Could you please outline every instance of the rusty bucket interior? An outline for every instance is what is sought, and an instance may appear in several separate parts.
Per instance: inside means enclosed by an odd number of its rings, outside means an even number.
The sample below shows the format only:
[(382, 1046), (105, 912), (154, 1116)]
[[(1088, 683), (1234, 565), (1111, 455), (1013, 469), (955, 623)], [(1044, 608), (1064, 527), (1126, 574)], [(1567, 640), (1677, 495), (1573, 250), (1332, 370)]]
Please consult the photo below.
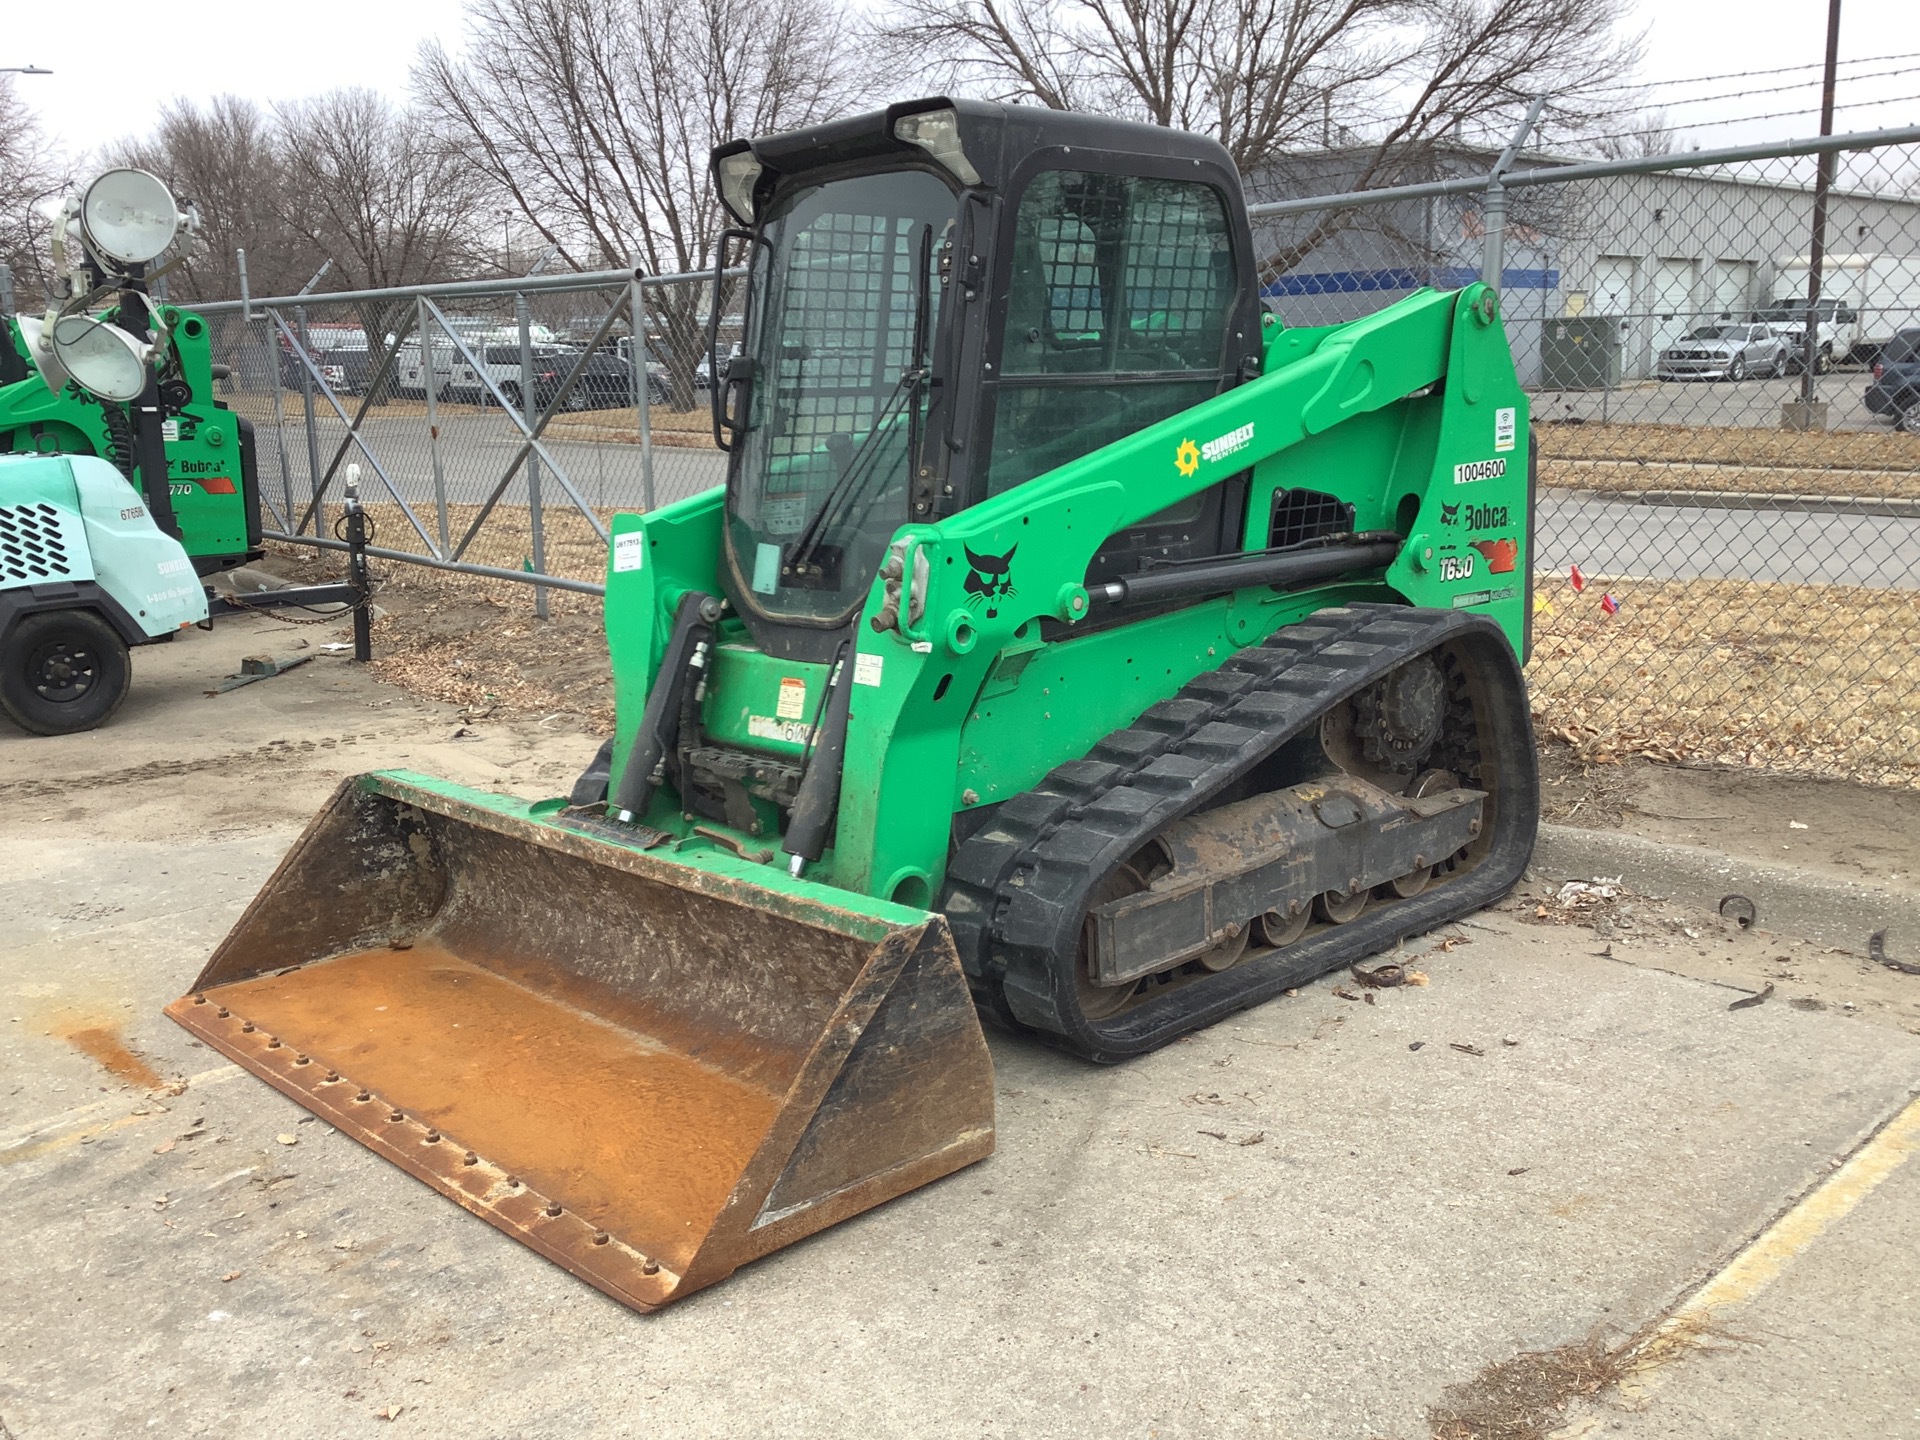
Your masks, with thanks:
[(991, 1064), (945, 921), (786, 879), (761, 885), (740, 865), (698, 868), (599, 837), (514, 800), (385, 773), (348, 780), (295, 846), (170, 1015), (202, 1039), (374, 1150), (626, 1304), (647, 1310), (727, 1276), (739, 1265), (988, 1155), (993, 1143)]

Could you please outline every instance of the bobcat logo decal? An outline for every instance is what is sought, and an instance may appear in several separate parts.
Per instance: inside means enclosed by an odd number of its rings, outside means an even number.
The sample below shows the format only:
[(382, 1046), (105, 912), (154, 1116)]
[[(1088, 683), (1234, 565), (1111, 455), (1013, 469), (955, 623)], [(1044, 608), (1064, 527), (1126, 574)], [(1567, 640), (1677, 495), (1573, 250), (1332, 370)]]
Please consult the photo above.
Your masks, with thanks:
[(1516, 538), (1507, 537), (1496, 540), (1469, 541), (1470, 548), (1476, 550), (1487, 560), (1489, 573), (1494, 574), (1510, 573), (1515, 571), (1519, 549)]
[(1458, 503), (1448, 504), (1443, 502), (1441, 506), (1441, 522), (1447, 524), (1454, 524), (1457, 520), (1460, 508)]
[(1018, 593), (1010, 578), (1011, 563), (1018, 548), (1017, 544), (1001, 556), (983, 555), (963, 546), (970, 570), (963, 587), (969, 608), (986, 603), (985, 617), (989, 619), (998, 618), (998, 598)]

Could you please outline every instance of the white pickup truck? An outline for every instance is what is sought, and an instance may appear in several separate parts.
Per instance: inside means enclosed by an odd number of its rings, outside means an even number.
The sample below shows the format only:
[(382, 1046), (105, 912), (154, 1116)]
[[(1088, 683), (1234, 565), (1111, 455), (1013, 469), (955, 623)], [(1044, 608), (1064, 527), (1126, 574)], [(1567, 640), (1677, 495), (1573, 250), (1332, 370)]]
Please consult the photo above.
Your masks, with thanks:
[[(1895, 333), (1920, 321), (1920, 255), (1875, 254), (1827, 254), (1821, 266), (1821, 295), (1817, 312), (1818, 372), (1845, 361), (1869, 366)], [(1789, 340), (1795, 368), (1804, 363), (1809, 257), (1801, 256), (1779, 262), (1776, 269), (1775, 300), (1749, 318), (1766, 323)]]

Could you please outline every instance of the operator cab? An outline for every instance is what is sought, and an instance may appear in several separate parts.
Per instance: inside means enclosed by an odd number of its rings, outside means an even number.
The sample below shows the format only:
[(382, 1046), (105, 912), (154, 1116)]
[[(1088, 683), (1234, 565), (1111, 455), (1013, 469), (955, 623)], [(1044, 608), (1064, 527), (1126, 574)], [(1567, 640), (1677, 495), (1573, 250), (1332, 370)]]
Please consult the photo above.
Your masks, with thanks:
[[(719, 147), (711, 160), (718, 192), (740, 228), (726, 232), (718, 258), (747, 264), (743, 347), (712, 391), (716, 440), (729, 452), (723, 587), (758, 645), (772, 655), (827, 662), (859, 612), (890, 541), (903, 523), (936, 521), (1196, 404), (1259, 371), (1261, 329), (1250, 234), (1238, 175), (1223, 147), (1205, 138), (1162, 128), (1040, 109), (931, 98), (808, 129)], [(1144, 559), (1192, 559), (1239, 549), (1246, 485), (1236, 477), (1110, 538), (1088, 580), (1133, 572)], [(724, 287), (716, 275), (709, 343), (716, 347)]]

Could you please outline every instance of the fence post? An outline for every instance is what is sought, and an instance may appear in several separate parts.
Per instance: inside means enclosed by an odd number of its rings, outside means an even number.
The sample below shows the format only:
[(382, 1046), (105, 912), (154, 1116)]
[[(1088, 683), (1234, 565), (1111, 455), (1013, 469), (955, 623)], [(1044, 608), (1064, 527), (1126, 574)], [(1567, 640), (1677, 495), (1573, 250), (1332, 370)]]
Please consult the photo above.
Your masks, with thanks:
[(422, 355), (421, 374), (427, 421), (429, 428), (430, 452), (435, 491), (440, 556), (445, 559), (450, 552), (450, 533), (447, 498), (443, 465), (439, 444), (437, 407), (439, 384), (434, 361), (435, 343), (430, 334), (427, 306), (424, 297), (416, 297), (416, 324)]
[[(515, 306), (519, 337), (521, 385), (519, 398), (524, 419), (531, 428), (541, 410), (536, 402), (532, 358), (530, 308), (525, 292), (515, 294)], [(541, 493), (541, 472), (537, 454), (529, 454), (526, 463), (533, 569), (538, 575), (546, 572)], [(536, 617), (542, 620), (549, 619), (549, 606), (546, 588), (537, 582), (534, 586)]]
[(650, 370), (647, 359), (647, 329), (644, 290), (637, 261), (631, 265), (629, 284), (630, 322), (633, 334), (635, 402), (641, 452), (643, 507), (649, 513), (655, 508), (654, 470), (650, 431)]
[(1506, 224), (1507, 194), (1502, 178), (1511, 168), (1545, 105), (1547, 97), (1539, 94), (1532, 101), (1528, 110), (1488, 175), (1483, 198), (1484, 244), (1481, 276), (1482, 282), (1499, 291), (1504, 272), (1504, 236)]
[[(326, 532), (324, 503), (322, 497), (315, 401), (311, 371), (303, 363), (299, 368), (300, 373), (309, 465), (310, 492), (316, 536), (324, 536)], [(295, 309), (296, 342), (307, 357), (311, 358), (312, 350), (309, 339), (306, 307), (302, 306)], [(276, 365), (278, 357), (276, 344)]]

